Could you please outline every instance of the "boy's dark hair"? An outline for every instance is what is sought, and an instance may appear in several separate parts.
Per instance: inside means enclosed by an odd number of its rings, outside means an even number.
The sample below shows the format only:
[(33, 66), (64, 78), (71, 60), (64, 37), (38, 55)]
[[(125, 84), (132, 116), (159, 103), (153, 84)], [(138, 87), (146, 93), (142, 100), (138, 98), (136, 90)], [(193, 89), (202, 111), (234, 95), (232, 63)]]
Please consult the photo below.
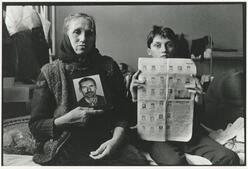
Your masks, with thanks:
[(171, 40), (176, 41), (177, 37), (177, 36), (171, 28), (159, 26), (154, 25), (153, 28), (153, 30), (148, 34), (147, 39), (147, 47), (150, 48), (151, 43), (152, 43), (155, 36), (158, 35), (162, 36), (163, 38), (167, 38)]
[(94, 79), (89, 77), (87, 77), (82, 79), (78, 82), (80, 91), (82, 89), (81, 84), (83, 82), (88, 81), (92, 81), (96, 87), (96, 83)]
[(122, 65), (123, 70), (128, 70), (128, 65), (125, 63), (120, 63), (120, 65)]

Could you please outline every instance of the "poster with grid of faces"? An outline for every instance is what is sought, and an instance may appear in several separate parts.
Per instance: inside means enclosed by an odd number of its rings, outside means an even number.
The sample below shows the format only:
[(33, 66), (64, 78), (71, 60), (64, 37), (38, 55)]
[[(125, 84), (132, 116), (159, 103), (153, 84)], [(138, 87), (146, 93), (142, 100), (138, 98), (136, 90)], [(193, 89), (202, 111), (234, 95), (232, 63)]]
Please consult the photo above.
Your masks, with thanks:
[(139, 134), (142, 139), (152, 141), (164, 141), (168, 140), (179, 141), (187, 141), (191, 138), (192, 130), (194, 99), (194, 93), (189, 92), (188, 88), (195, 88), (195, 81), (192, 75), (196, 75), (196, 67), (194, 63), (191, 59), (175, 59), (153, 58), (139, 58), (138, 67), (141, 72), (138, 79), (145, 81), (145, 86), (141, 88), (138, 88), (137, 121)]

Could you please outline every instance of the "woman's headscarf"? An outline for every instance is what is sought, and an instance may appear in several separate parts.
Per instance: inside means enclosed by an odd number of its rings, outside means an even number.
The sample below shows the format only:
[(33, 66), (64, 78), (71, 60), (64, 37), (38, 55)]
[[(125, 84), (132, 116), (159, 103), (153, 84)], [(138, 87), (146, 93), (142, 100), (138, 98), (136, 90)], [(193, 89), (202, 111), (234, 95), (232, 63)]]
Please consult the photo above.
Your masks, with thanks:
[(92, 61), (99, 55), (100, 55), (98, 49), (97, 49), (93, 47), (91, 51), (86, 55), (83, 54), (81, 55), (76, 54), (73, 49), (70, 42), (69, 37), (65, 34), (64, 33), (60, 46), (60, 50), (59, 59), (63, 61), (64, 62), (69, 63), (74, 62), (78, 62), (84, 65), (86, 65), (90, 63)]

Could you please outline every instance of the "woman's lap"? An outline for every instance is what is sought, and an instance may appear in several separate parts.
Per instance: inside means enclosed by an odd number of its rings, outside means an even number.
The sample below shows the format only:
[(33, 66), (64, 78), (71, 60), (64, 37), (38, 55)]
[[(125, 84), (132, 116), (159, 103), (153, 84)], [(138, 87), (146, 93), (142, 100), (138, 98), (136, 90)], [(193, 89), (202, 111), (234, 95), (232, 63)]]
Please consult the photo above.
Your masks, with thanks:
[(77, 146), (70, 144), (65, 144), (59, 152), (56, 158), (55, 157), (54, 165), (67, 166), (67, 165), (72, 166), (70, 165), (77, 166), (141, 166), (148, 165), (148, 162), (144, 156), (132, 145), (126, 145), (117, 150), (115, 154), (110, 157), (107, 158), (102, 160), (96, 160), (92, 159), (89, 155), (91, 150), (92, 151), (97, 149), (96, 148), (100, 145), (95, 145), (91, 146), (83, 145), (85, 146), (80, 145), (80, 150)]

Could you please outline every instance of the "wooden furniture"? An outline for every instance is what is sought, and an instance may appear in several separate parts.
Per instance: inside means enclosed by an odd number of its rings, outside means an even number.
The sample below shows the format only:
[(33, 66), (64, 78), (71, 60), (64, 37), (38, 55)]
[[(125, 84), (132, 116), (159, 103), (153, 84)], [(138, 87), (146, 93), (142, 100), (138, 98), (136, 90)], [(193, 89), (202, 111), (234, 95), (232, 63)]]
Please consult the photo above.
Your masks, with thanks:
[(205, 59), (202, 61), (199, 59), (193, 59), (197, 67), (197, 74), (199, 75), (208, 74), (213, 76), (217, 76), (224, 73), (224, 72), (231, 71), (244, 71), (245, 65), (245, 57), (242, 53), (236, 52), (219, 52), (213, 51), (212, 56), (212, 60), (210, 59)]
[(13, 86), (3, 86), (3, 93), (2, 97), (3, 103), (2, 112), (2, 116), (4, 119), (8, 118), (21, 116), (30, 114), (30, 103), (32, 96), (33, 90), (35, 86), (35, 84), (24, 84), (20, 82), (15, 82)]

